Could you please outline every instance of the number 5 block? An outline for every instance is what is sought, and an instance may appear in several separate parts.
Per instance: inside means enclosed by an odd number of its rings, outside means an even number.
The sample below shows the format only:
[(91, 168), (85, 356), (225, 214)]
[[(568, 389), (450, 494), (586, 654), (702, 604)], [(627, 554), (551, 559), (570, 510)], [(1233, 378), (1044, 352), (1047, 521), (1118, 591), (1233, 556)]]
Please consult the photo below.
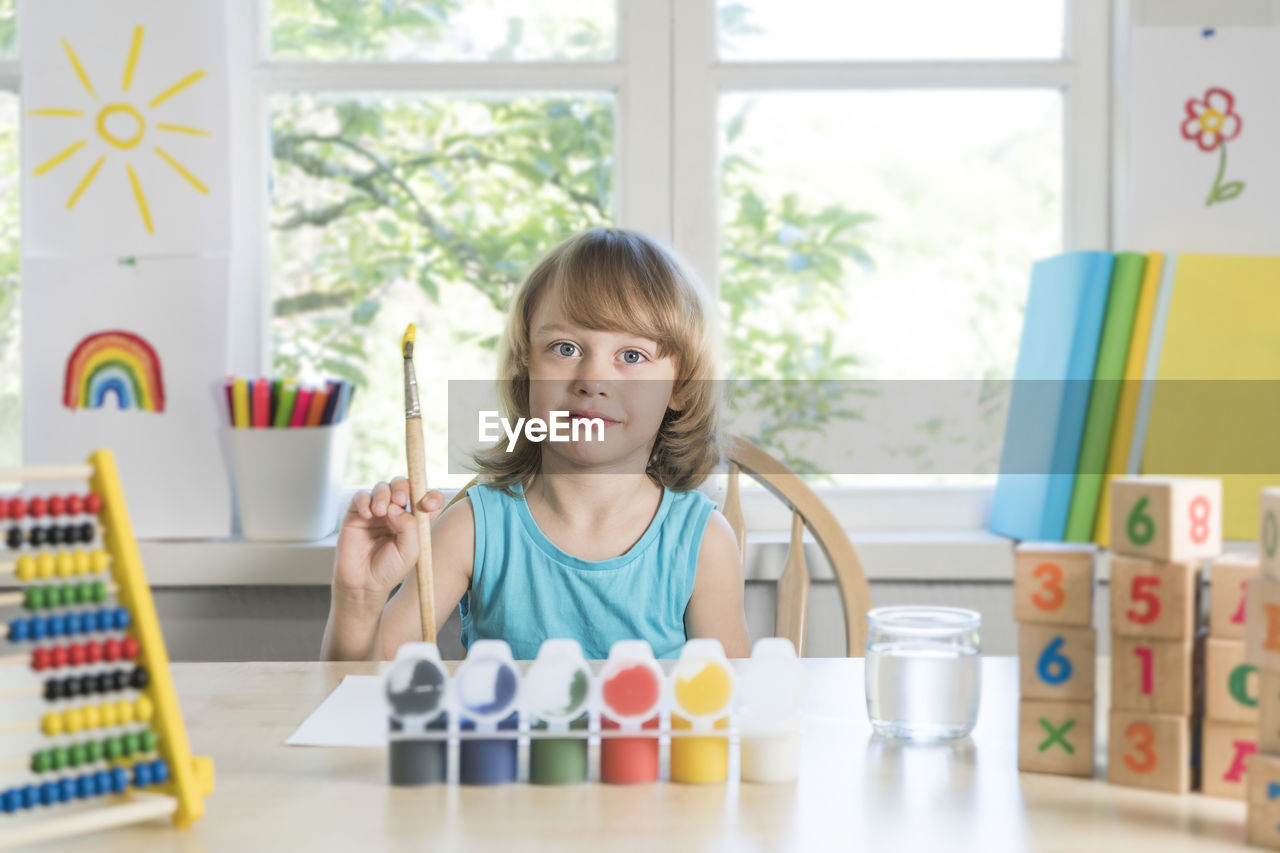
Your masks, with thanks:
[(1189, 792), (1192, 783), (1190, 720), (1184, 716), (1112, 710), (1109, 715), (1108, 756), (1107, 781), (1112, 784), (1179, 793)]
[(1169, 639), (1189, 639), (1195, 635), (1198, 609), (1197, 596), (1200, 572), (1196, 564), (1161, 562), (1143, 558), (1116, 556), (1111, 559), (1110, 595), (1111, 629), (1114, 634)]
[(1057, 702), (1025, 699), (1020, 702), (1018, 748), (1018, 769), (1022, 772), (1035, 772), (1090, 777), (1094, 770), (1094, 702)]
[(1024, 698), (1070, 701), (1091, 701), (1095, 695), (1095, 667), (1096, 631), (1091, 626), (1087, 628), (1020, 624), (1019, 632), (1020, 694)]
[(1207, 478), (1176, 478), (1126, 477), (1112, 479), (1111, 510), (1112, 551), (1117, 554), (1146, 557), (1167, 562), (1181, 562), (1216, 556), (1221, 552), (1222, 480)]
[(1019, 622), (1084, 626), (1092, 625), (1094, 564), (1095, 550), (1092, 545), (1049, 543), (1022, 543), (1015, 550), (1014, 585), (1015, 620)]
[(1194, 709), (1194, 669), (1193, 665), (1194, 643), (1189, 640), (1157, 640), (1112, 635), (1111, 692), (1112, 708), (1166, 714), (1191, 715)]

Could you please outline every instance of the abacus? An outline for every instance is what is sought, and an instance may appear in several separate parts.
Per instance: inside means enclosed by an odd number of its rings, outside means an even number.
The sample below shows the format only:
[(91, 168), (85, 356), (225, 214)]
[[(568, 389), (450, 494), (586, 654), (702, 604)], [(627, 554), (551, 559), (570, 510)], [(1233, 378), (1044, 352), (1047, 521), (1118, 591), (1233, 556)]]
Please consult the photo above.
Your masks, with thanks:
[[(0, 705), (26, 710), (37, 702), (45, 710), (34, 719), (0, 720), (0, 735), (16, 753), (24, 736), (40, 744), (24, 756), (0, 757), (5, 779), (0, 784), (0, 848), (32, 843), (168, 816), (181, 828), (200, 817), (213, 786), (213, 765), (208, 757), (192, 757), (169, 670), (169, 663), (150, 589), (146, 582), (112, 454), (100, 449), (83, 465), (33, 467), (0, 471), (0, 482), (38, 483), (87, 480), (88, 494), (0, 497), (0, 525), (4, 531), (0, 555), (0, 576), (12, 573), (20, 590), (0, 595), (0, 607), (27, 610), (0, 624), (0, 639), (16, 649), (0, 659)], [(44, 813), (60, 805), (56, 818)]]

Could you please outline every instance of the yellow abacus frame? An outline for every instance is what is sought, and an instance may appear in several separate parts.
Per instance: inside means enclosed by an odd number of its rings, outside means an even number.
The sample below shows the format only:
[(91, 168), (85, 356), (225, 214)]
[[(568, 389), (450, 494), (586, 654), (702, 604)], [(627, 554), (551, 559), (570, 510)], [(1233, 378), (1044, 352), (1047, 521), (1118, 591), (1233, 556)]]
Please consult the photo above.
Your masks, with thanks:
[(39, 825), (29, 824), (0, 835), (0, 844), (31, 843), (149, 819), (171, 812), (174, 825), (186, 828), (204, 813), (204, 798), (212, 793), (215, 778), (211, 758), (192, 756), (171, 676), (168, 657), (150, 589), (143, 568), (112, 453), (104, 448), (90, 455), (87, 470), (81, 466), (0, 472), (0, 479), (82, 479), (87, 475), (91, 489), (101, 497), (100, 523), (104, 531), (104, 546), (111, 556), (111, 572), (117, 586), (117, 601), (131, 613), (131, 629), (139, 645), (139, 658), (150, 676), (147, 691), (155, 707), (153, 722), (170, 770), (170, 780), (158, 790), (167, 796), (135, 795), (124, 803), (81, 812), (61, 818), (52, 816)]

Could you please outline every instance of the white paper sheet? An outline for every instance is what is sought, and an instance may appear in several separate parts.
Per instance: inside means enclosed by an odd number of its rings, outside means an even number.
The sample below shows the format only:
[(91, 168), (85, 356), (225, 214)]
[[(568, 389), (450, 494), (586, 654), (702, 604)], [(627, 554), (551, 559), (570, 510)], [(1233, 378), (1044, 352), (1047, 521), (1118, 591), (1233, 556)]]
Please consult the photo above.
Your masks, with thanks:
[[(1275, 98), (1274, 81), (1280, 78), (1280, 27), (1219, 27), (1207, 32), (1199, 28), (1145, 27), (1133, 30), (1129, 86), (1122, 112), (1127, 116), (1129, 174), (1127, 216), (1121, 215), (1121, 248), (1138, 251), (1204, 252), (1254, 254), (1280, 254), (1280, 165), (1274, 153), (1280, 138), (1280, 99)], [(1203, 104), (1211, 89), (1227, 90), (1233, 99), (1231, 111), (1241, 123), (1232, 139), (1225, 141), (1226, 161), (1221, 179), (1216, 182), (1222, 151), (1217, 144), (1208, 152), (1182, 134), (1191, 98)], [(1243, 188), (1233, 199), (1206, 204), (1214, 186), (1241, 181)], [(1223, 128), (1222, 140), (1234, 130), (1234, 121)]]
[(23, 232), (23, 256), (121, 256), (185, 253), (224, 253), (229, 250), (230, 189), (226, 11), (223, 0), (28, 0), (21, 5)]
[(346, 676), (336, 689), (307, 718), (286, 741), (286, 745), (303, 746), (356, 747), (385, 747), (387, 743), (387, 710), (383, 690), (383, 679), (379, 676)]
[[(24, 458), (28, 465), (77, 463), (102, 446), (114, 452), (136, 537), (145, 538), (228, 537), (231, 530), (230, 480), (223, 450), (222, 425), (226, 422), (224, 381), (228, 370), (226, 259), (140, 259), (135, 266), (90, 259), (26, 260), (23, 267), (23, 384)], [(102, 408), (66, 408), (63, 399), (69, 356), (86, 336), (112, 330), (129, 331), (148, 342), (159, 359), (165, 394), (164, 410), (119, 409), (115, 398), (108, 395)]]

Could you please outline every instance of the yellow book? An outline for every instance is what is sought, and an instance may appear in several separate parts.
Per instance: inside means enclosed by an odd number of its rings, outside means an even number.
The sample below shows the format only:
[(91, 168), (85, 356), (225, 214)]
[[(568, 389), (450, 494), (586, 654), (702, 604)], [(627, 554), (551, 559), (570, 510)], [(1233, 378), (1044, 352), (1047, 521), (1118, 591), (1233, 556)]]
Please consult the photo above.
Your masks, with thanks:
[(1249, 541), (1257, 538), (1259, 488), (1280, 482), (1280, 441), (1275, 441), (1276, 424), (1280, 424), (1280, 394), (1274, 393), (1280, 379), (1280, 257), (1178, 255), (1140, 473), (1223, 477), (1223, 538)]
[(1095, 519), (1094, 540), (1101, 547), (1109, 547), (1110, 485), (1111, 479), (1124, 473), (1130, 452), (1155, 308), (1162, 274), (1164, 257), (1160, 252), (1148, 254), (1119, 398), (1098, 509)]

